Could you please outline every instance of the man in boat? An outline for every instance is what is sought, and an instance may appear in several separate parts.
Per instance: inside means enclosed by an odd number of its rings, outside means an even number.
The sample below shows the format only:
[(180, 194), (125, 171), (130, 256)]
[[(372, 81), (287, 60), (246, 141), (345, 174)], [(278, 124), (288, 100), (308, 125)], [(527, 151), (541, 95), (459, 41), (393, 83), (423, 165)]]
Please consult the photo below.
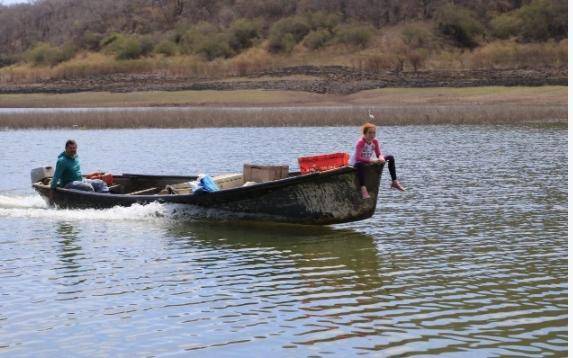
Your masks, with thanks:
[(53, 199), (54, 192), (57, 187), (63, 187), (67, 189), (73, 189), (85, 191), (106, 192), (110, 192), (105, 182), (99, 179), (87, 179), (82, 177), (79, 160), (77, 154), (77, 143), (71, 139), (65, 143), (65, 151), (60, 154), (57, 161), (54, 174), (51, 183), (50, 199)]

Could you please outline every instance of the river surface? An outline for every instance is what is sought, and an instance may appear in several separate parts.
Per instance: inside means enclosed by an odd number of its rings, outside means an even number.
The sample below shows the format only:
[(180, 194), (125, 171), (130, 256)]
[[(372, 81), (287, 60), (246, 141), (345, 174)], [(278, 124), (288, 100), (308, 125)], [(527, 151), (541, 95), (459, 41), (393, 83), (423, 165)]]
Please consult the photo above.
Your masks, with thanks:
[(309, 227), (230, 221), (196, 220), (181, 216), (177, 208), (159, 204), (102, 210), (50, 210), (30, 188), (29, 169), (54, 163), (67, 138), (77, 139), (84, 172), (100, 169), (116, 173), (215, 174), (241, 171), (244, 162), (288, 164), (295, 170), (297, 156), (350, 150), (358, 137), (357, 128), (227, 128), (223, 129), (0, 131), (0, 305), (0, 352), (10, 356), (203, 356), (207, 357), (378, 356), (567, 356), (567, 129), (562, 127), (474, 126), (405, 126), (378, 128), (384, 151), (396, 155), (399, 178), (409, 191), (402, 193), (389, 189), (389, 175), (385, 170), (376, 214), (369, 220), (330, 227)]

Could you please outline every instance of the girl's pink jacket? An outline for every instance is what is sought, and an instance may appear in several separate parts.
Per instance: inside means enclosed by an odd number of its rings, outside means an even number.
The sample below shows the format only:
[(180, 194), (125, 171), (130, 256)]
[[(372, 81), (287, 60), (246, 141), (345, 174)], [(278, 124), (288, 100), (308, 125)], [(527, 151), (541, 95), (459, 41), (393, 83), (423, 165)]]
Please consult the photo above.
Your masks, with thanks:
[(351, 163), (354, 164), (358, 162), (367, 163), (371, 162), (372, 154), (376, 153), (376, 158), (383, 154), (380, 149), (379, 143), (377, 139), (373, 139), (371, 143), (367, 143), (364, 137), (362, 137), (357, 141), (354, 154)]

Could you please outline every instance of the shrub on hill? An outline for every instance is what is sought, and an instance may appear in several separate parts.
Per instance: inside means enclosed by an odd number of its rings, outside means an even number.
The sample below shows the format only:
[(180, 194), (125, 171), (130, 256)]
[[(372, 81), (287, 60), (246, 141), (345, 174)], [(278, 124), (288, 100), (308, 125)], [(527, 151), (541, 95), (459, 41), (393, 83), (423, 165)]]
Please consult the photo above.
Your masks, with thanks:
[(401, 37), (404, 43), (408, 46), (414, 48), (422, 48), (429, 49), (434, 47), (436, 40), (434, 34), (427, 28), (421, 25), (417, 24), (409, 24), (404, 27), (401, 32)]
[(314, 12), (309, 12), (304, 15), (308, 24), (312, 30), (327, 30), (333, 32), (336, 27), (340, 24), (341, 20), (341, 15), (337, 13), (331, 13), (323, 11), (318, 11)]
[(495, 17), (490, 21), (491, 33), (495, 38), (502, 39), (507, 39), (518, 35), (522, 26), (521, 20), (519, 16), (514, 13), (507, 13)]
[(91, 51), (99, 51), (101, 48), (101, 43), (104, 37), (104, 34), (88, 31), (83, 34), (79, 40), (79, 44), (78, 45), (82, 48)]
[(269, 51), (275, 53), (280, 52), (284, 52), (288, 53), (291, 52), (295, 45), (303, 39), (310, 31), (310, 27), (305, 18), (300, 16), (293, 16), (278, 21), (271, 27), (268, 38), (268, 47)]
[(0, 54), (0, 68), (2, 67), (9, 66), (16, 63), (18, 61), (16, 57), (11, 55), (5, 54)]
[(195, 53), (200, 55), (210, 61), (219, 58), (227, 58), (232, 56), (233, 52), (229, 44), (229, 36), (224, 33), (211, 33), (213, 34), (204, 35), (197, 44), (195, 48)]
[(191, 27), (185, 26), (181, 26), (177, 28), (175, 36), (175, 42), (179, 45), (180, 49), (183, 54), (196, 54), (199, 48), (205, 40), (205, 38), (213, 35), (219, 32), (217, 27), (207, 22), (201, 22)]
[(484, 33), (484, 27), (477, 19), (475, 14), (470, 10), (461, 6), (448, 4), (439, 8), (435, 17), (435, 22), (438, 32), (451, 40), (456, 46), (467, 48), (474, 48), (478, 46), (478, 37)]
[(173, 56), (177, 54), (178, 50), (177, 46), (173, 41), (166, 39), (165, 39), (161, 41), (154, 47), (154, 52), (166, 56)]
[(154, 48), (152, 39), (148, 36), (126, 35), (117, 33), (113, 33), (102, 40), (101, 44), (103, 48), (104, 52), (114, 55), (117, 60), (130, 60), (139, 58), (150, 54)]
[(75, 48), (71, 45), (65, 45), (61, 47), (54, 46), (48, 43), (39, 43), (31, 49), (25, 53), (24, 57), (26, 61), (36, 66), (53, 66), (64, 61), (66, 61), (73, 57), (75, 53)]
[(251, 47), (256, 39), (260, 37), (261, 27), (260, 23), (257, 21), (247, 19), (243, 19), (245, 18), (236, 20), (231, 24), (229, 28), (229, 32), (230, 38), (229, 43), (232, 49), (237, 52)]
[(316, 50), (326, 45), (334, 36), (327, 30), (319, 30), (310, 32), (303, 40), (303, 45), (309, 49)]
[(337, 27), (335, 31), (336, 32), (335, 37), (336, 42), (347, 45), (359, 47), (363, 48), (367, 47), (373, 37), (375, 30), (371, 25), (350, 24), (346, 25), (342, 25)]
[(545, 41), (549, 39), (561, 39), (567, 36), (567, 2), (562, 0), (535, 0), (515, 11), (521, 22), (520, 34), (523, 40), (530, 41)]
[(518, 9), (498, 16), (493, 18), (490, 23), (493, 36), (500, 39), (506, 39), (512, 37), (517, 37), (522, 41), (527, 42), (546, 41), (550, 39), (560, 40), (567, 37), (567, 3), (562, 0), (535, 0), (530, 3)]

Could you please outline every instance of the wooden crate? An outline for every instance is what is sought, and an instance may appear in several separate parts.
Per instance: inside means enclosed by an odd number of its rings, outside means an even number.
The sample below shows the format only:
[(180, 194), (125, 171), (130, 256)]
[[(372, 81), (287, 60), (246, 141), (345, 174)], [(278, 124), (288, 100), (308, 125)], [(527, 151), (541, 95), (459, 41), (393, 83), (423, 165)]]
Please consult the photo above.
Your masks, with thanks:
[(289, 168), (288, 165), (276, 165), (272, 166), (268, 165), (262, 165), (244, 164), (243, 171), (243, 178), (244, 182), (255, 182), (259, 183), (282, 179), (288, 177), (288, 172)]

